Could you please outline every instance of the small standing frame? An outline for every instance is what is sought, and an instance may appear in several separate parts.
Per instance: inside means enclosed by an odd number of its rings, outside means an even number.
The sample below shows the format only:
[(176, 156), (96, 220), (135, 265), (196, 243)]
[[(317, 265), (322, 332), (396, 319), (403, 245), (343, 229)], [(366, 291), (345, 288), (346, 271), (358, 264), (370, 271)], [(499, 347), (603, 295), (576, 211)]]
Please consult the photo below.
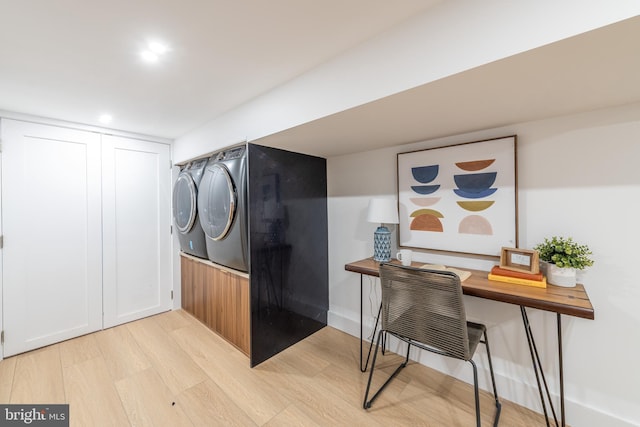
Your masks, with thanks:
[(539, 256), (538, 251), (532, 250), (513, 248), (507, 248), (503, 247), (501, 251), (500, 263), (500, 267), (508, 270), (533, 274), (539, 274)]

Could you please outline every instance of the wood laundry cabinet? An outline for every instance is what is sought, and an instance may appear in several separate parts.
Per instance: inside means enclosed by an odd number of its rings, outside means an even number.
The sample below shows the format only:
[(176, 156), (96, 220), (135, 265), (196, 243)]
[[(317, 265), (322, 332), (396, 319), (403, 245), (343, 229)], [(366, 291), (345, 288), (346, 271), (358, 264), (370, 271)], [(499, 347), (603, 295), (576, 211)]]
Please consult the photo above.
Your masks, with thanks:
[(250, 356), (250, 330), (249, 281), (248, 274), (235, 271), (212, 263), (213, 262), (181, 253), (181, 277), (182, 307), (187, 311), (246, 355)]

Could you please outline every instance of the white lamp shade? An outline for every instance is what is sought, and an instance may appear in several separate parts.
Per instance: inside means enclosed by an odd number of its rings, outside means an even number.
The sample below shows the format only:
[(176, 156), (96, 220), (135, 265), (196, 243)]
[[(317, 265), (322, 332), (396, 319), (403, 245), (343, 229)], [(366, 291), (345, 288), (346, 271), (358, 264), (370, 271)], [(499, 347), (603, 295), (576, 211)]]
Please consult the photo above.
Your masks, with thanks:
[(396, 201), (393, 199), (375, 198), (370, 200), (368, 209), (367, 218), (367, 222), (378, 223), (397, 224), (399, 221), (397, 206)]

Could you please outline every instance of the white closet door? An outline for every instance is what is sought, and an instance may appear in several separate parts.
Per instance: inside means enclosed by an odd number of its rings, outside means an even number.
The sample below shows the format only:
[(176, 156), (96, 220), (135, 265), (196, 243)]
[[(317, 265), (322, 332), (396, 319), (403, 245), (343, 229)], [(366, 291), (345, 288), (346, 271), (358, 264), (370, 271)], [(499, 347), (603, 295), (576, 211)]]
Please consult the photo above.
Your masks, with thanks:
[[(3, 287), (2, 280), (2, 271), (3, 273), (2, 262), (3, 256), (2, 245), (0, 245), (0, 330), (3, 330), (3, 310), (2, 291)], [(2, 212), (2, 154), (0, 149), (0, 215)], [(4, 360), (3, 359), (4, 348), (3, 343), (0, 342), (0, 361)], [(2, 138), (1, 130), (3, 123), (0, 118), (0, 142)], [(0, 221), (0, 236), (2, 236), (2, 221)]]
[(103, 268), (104, 328), (110, 327), (171, 309), (172, 278), (171, 274), (170, 227), (170, 161), (168, 145), (105, 135), (103, 139), (103, 241), (104, 245)]
[(3, 259), (3, 289), (5, 342), (4, 349), (5, 357), (102, 329), (101, 177), (100, 136), (95, 133), (4, 119), (2, 125), (3, 165), (2, 169), (3, 225), (4, 240)]

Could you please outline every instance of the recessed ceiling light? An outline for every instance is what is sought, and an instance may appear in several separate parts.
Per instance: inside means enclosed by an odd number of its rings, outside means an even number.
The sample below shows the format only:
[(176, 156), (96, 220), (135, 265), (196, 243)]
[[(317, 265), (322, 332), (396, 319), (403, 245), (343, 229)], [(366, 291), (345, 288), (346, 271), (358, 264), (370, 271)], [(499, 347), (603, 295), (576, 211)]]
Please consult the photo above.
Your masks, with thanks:
[(113, 118), (110, 114), (103, 114), (99, 117), (99, 121), (104, 124), (107, 124), (111, 122)]
[(141, 58), (147, 62), (157, 62), (158, 60), (158, 55), (155, 53), (151, 51), (147, 50), (141, 52)]
[(166, 53), (170, 49), (164, 44), (159, 42), (153, 41), (155, 42), (148, 42), (147, 48), (140, 53), (143, 60), (147, 62), (152, 63), (158, 62), (159, 58)]
[(161, 55), (167, 52), (168, 49), (167, 46), (161, 43), (157, 42), (150, 42), (148, 45), (149, 50), (156, 54)]

